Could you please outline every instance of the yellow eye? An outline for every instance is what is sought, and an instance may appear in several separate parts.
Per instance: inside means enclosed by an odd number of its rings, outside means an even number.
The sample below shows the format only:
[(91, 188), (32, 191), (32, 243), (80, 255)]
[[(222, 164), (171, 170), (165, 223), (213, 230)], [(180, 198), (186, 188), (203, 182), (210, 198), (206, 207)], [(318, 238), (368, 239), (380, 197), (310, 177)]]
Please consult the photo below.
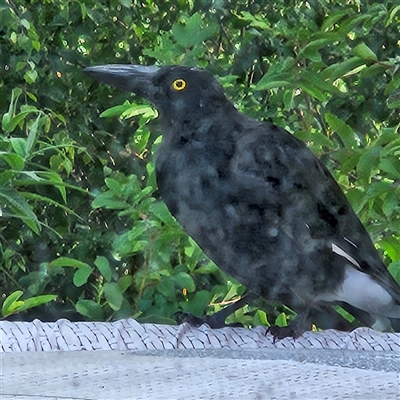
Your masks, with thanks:
[(183, 79), (179, 78), (179, 79), (174, 80), (172, 84), (172, 88), (177, 91), (181, 91), (185, 89), (187, 85), (186, 81)]

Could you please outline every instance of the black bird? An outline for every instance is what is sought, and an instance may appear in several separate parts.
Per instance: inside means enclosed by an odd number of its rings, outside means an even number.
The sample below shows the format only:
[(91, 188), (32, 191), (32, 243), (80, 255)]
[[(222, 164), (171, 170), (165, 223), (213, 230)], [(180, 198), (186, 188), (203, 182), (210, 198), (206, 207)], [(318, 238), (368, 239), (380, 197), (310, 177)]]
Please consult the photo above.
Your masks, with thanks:
[(158, 109), (163, 137), (156, 159), (156, 176), (160, 194), (171, 212), (186, 231), (218, 266), (244, 284), (255, 295), (283, 303), (296, 311), (297, 316), (290, 326), (285, 328), (275, 327), (271, 330), (276, 339), (291, 335), (298, 338), (308, 327), (310, 312), (321, 305), (336, 303), (344, 304), (366, 316), (373, 327), (382, 330), (391, 329), (391, 320), (400, 320), (400, 287), (387, 270), (365, 229), (338, 185), (326, 167), (312, 153), (305, 144), (280, 127), (252, 119), (239, 112), (225, 96), (222, 87), (211, 74), (204, 70), (179, 66), (150, 67), (133, 65), (105, 65), (86, 68), (85, 72), (96, 80), (136, 94), (150, 101)]

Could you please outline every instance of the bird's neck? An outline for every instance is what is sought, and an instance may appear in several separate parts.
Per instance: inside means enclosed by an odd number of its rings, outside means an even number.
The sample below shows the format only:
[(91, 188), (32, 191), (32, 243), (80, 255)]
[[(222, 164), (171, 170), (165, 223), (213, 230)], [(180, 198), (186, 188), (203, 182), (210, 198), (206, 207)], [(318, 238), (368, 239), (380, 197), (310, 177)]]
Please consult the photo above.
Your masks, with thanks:
[(197, 141), (223, 139), (224, 135), (231, 136), (233, 131), (232, 127), (242, 120), (241, 114), (229, 103), (218, 106), (211, 110), (207, 107), (197, 109), (196, 112), (187, 113), (171, 114), (166, 115), (160, 114), (160, 121), (164, 139), (168, 141)]

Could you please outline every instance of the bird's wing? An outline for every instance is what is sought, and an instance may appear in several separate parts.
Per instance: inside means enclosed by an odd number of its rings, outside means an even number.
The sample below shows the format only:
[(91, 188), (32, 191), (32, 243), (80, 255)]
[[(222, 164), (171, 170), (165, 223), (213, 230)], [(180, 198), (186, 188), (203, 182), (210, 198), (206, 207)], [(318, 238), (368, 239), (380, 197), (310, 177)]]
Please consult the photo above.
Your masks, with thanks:
[(314, 156), (304, 143), (279, 127), (263, 124), (254, 129), (248, 129), (248, 133), (240, 139), (237, 152), (232, 164), (233, 174), (236, 178), (235, 186), (245, 189), (259, 187), (258, 193), (253, 192), (253, 201), (281, 202), (284, 206), (285, 214), (282, 218), (287, 233), (295, 239), (298, 232), (306, 226), (311, 237), (319, 239), (331, 248), (333, 252), (347, 261), (353, 267), (369, 275), (384, 287), (400, 305), (400, 287), (388, 271), (373, 244), (369, 235), (360, 221), (337, 183), (323, 163)]

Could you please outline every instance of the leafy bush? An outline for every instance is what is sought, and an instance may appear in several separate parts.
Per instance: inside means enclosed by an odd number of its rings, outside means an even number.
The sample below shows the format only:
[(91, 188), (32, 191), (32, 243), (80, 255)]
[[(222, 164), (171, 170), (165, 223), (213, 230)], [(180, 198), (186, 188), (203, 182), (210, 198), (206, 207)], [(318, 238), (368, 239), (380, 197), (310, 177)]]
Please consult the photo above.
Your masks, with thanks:
[[(0, 7), (1, 36), (0, 57), (1, 62), (0, 105), (3, 133), (0, 140), (1, 278), (4, 317), (17, 312), (19, 318), (30, 319), (37, 316), (47, 320), (60, 318), (108, 320), (131, 316), (143, 321), (172, 322), (177, 310), (199, 315), (215, 311), (244, 293), (244, 288), (221, 272), (182, 231), (159, 198), (155, 182), (153, 156), (160, 139), (154, 112), (148, 105), (126, 100), (129, 95), (95, 83), (82, 74), (83, 66), (107, 63), (180, 64), (205, 67), (217, 77), (239, 109), (256, 118), (269, 120), (284, 127), (306, 142), (329, 167), (367, 228), (394, 276), (400, 281), (400, 139), (399, 132), (400, 82), (398, 46), (400, 7), (389, 1), (375, 2), (307, 1), (193, 1), (140, 2), (136, 1), (32, 1), (28, 3), (19, 0)], [(284, 325), (289, 310), (264, 303), (263, 311), (253, 306), (238, 311), (232, 320), (250, 325), (277, 322)], [(23, 310), (45, 302), (36, 312)]]

